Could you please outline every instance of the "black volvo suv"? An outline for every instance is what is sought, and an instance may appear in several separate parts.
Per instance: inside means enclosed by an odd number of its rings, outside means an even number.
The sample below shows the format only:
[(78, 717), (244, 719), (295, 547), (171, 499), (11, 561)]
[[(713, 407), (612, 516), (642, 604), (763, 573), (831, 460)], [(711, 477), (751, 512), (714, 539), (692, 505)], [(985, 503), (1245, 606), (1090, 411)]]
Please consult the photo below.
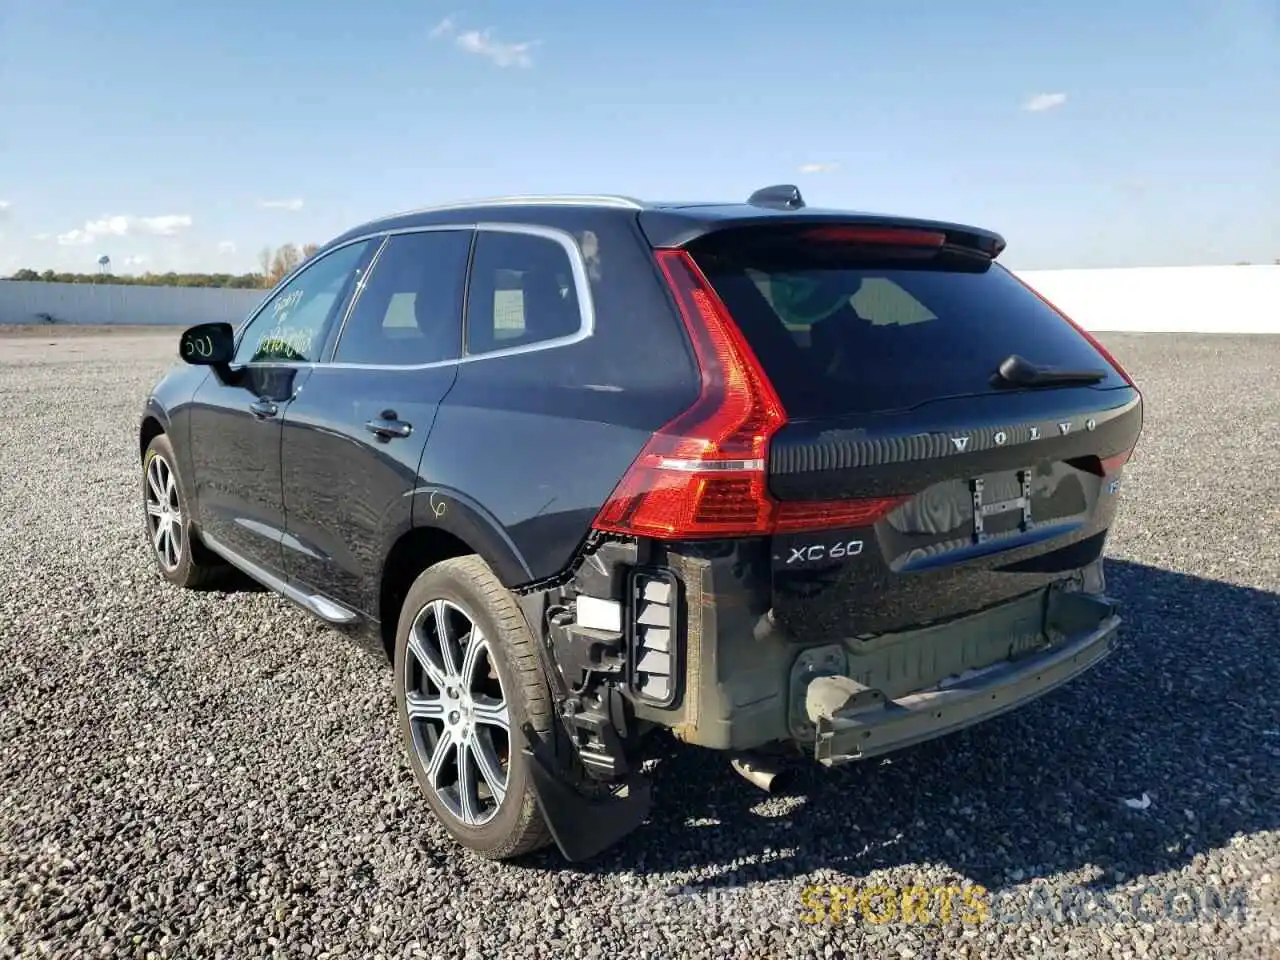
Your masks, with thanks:
[(794, 186), (764, 187), (744, 203), (643, 203), (620, 197), (516, 197), (415, 211), (364, 224), (331, 241), (288, 276), (243, 325), (205, 324), (182, 334), (179, 365), (146, 401), (139, 437), (147, 533), (163, 577), (192, 588), (235, 566), (330, 624), (382, 643), (393, 661), (395, 699), (408, 759), (431, 808), (456, 840), (488, 857), (513, 857), (554, 841), (568, 859), (588, 858), (644, 822), (651, 798), (640, 760), (654, 730), (727, 754), (745, 777), (767, 788), (788, 752), (833, 766), (914, 744), (1022, 705), (1094, 665), (1111, 650), (1120, 618), (1105, 591), (1101, 562), (1124, 465), (1141, 434), (1142, 395), (1104, 348), (997, 262), (1004, 239), (969, 225), (808, 208)]

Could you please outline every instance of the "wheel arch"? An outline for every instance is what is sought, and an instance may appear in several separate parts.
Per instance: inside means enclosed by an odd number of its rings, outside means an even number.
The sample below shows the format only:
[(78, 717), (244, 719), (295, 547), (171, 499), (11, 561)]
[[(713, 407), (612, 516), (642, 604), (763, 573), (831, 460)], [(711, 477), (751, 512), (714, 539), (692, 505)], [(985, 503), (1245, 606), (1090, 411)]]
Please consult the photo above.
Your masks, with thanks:
[(512, 589), (534, 579), (525, 560), (494, 518), (480, 507), (454, 492), (433, 488), (414, 490), (413, 525), (396, 539), (386, 554), (380, 577), (378, 614), (380, 638), (389, 657), (394, 652), (395, 634), (404, 600), (417, 577), (428, 567), (454, 557), (476, 554), (487, 563), (503, 586)]
[(147, 448), (156, 436), (167, 433), (167, 428), (158, 416), (152, 412), (148, 412), (144, 417), (140, 426), (139, 437), (139, 458), (145, 456)]

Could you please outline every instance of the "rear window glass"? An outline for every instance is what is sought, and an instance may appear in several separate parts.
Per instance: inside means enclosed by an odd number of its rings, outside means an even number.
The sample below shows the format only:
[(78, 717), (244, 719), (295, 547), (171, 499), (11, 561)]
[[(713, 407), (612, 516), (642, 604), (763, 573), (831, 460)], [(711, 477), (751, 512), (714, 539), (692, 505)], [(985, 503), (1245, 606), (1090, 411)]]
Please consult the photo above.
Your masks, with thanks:
[(751, 344), (791, 416), (796, 419), (909, 408), (931, 399), (993, 391), (991, 376), (1006, 357), (1015, 353), (1034, 363), (1108, 371), (1099, 387), (1123, 386), (1124, 382), (1082, 336), (1001, 266), (963, 258), (878, 259), (852, 255), (847, 248), (791, 242), (734, 242), (730, 234), (712, 236), (692, 253)]

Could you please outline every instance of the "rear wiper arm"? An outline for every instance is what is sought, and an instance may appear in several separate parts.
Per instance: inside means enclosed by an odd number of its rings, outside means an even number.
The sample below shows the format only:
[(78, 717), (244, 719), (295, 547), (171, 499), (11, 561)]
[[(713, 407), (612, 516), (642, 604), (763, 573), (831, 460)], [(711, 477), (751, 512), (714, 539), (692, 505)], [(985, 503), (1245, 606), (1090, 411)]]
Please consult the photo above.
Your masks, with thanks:
[(1012, 354), (1002, 361), (992, 379), (995, 385), (1028, 386), (1044, 386), (1097, 383), (1105, 379), (1108, 373), (1102, 369), (1067, 369), (1035, 364), (1016, 354)]

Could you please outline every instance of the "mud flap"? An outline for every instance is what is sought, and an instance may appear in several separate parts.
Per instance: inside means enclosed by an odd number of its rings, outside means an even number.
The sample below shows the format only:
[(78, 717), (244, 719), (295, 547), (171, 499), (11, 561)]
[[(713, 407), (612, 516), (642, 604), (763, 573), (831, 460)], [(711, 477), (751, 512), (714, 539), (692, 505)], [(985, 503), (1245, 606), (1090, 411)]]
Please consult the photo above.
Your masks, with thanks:
[(539, 809), (562, 855), (571, 862), (587, 860), (613, 845), (642, 825), (651, 809), (651, 785), (647, 778), (635, 773), (627, 779), (621, 791), (597, 797), (585, 796), (575, 789), (540, 750), (532, 751), (526, 747), (524, 751), (529, 758), (533, 784)]

